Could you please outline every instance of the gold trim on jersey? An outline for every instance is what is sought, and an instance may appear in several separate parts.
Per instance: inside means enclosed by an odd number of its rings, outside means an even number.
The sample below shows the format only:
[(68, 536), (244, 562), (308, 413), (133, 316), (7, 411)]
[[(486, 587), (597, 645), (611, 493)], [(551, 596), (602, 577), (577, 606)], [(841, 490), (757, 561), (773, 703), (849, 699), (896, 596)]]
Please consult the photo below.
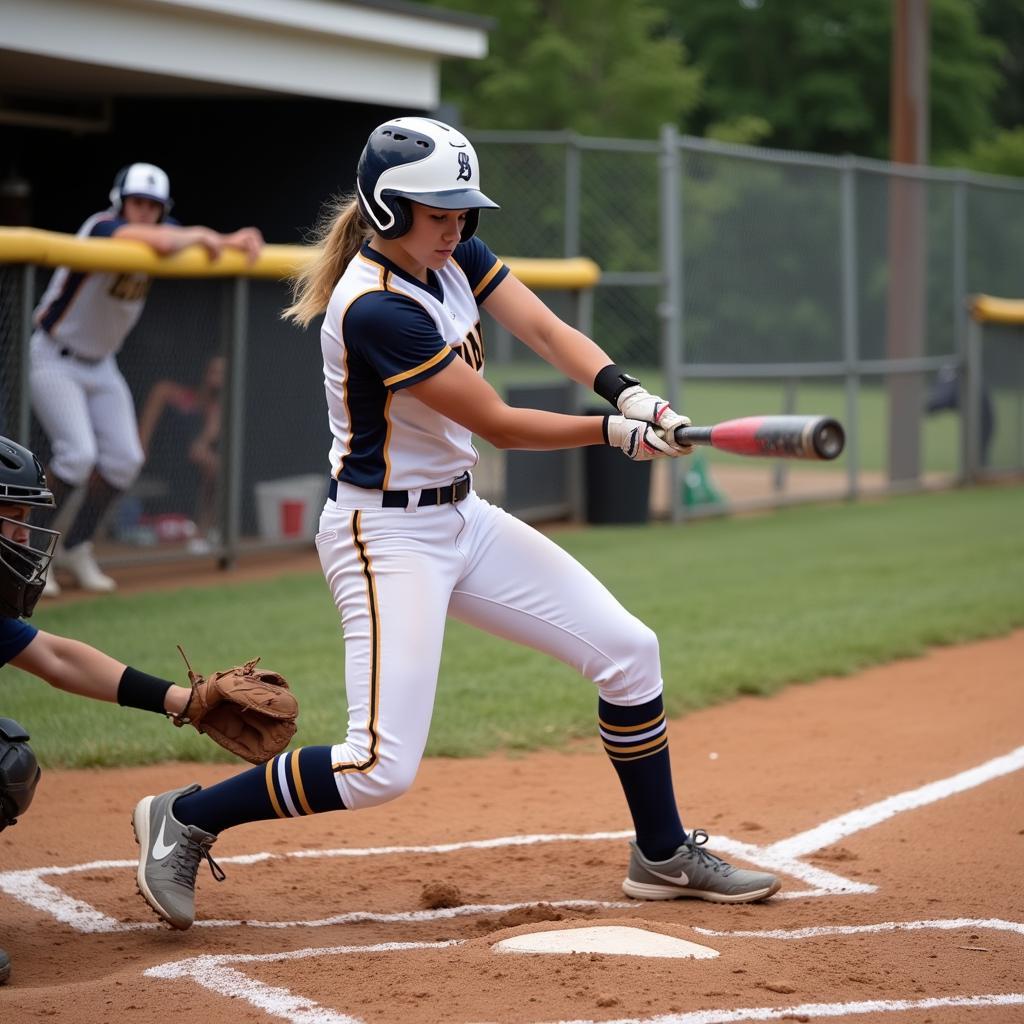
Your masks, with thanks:
[(390, 484), (391, 464), (389, 453), (389, 449), (392, 433), (393, 423), (389, 414), (392, 401), (394, 397), (394, 392), (388, 391), (386, 397), (383, 410), (383, 415), (386, 425), (386, 429), (382, 452), (385, 468), (384, 478), (382, 485), (382, 489), (388, 489)]
[(474, 297), (478, 296), (486, 287), (504, 265), (502, 261), (496, 258), (495, 263), (487, 274), (485, 275), (474, 289), (472, 293)]
[(363, 773), (370, 771), (376, 764), (378, 759), (377, 748), (379, 740), (377, 729), (380, 694), (380, 639), (379, 608), (374, 577), (370, 558), (360, 534), (361, 511), (354, 511), (351, 520), (352, 535), (362, 566), (367, 585), (367, 607), (370, 623), (370, 693), (369, 697), (370, 713), (366, 728), (370, 738), (368, 758), (362, 762), (345, 762), (332, 765), (334, 771), (342, 773), (356, 772)]
[[(365, 289), (357, 294), (347, 303), (342, 311), (338, 324), (338, 337), (342, 351), (343, 363), (342, 399), (348, 423), (348, 436), (346, 444), (346, 450), (341, 454), (337, 467), (332, 474), (335, 479), (339, 479), (344, 466), (345, 459), (351, 452), (352, 439), (354, 435), (352, 416), (348, 400), (349, 388), (348, 347), (343, 342), (343, 327), (345, 315), (353, 303), (362, 296), (385, 288), (385, 269), (376, 264), (372, 264), (378, 269), (378, 286)], [(373, 262), (358, 254), (367, 263)]]
[(445, 358), (453, 351), (449, 345), (445, 344), (444, 348), (437, 353), (432, 357), (419, 365), (418, 366), (383, 380), (384, 387), (388, 387), (414, 376), (432, 367)]

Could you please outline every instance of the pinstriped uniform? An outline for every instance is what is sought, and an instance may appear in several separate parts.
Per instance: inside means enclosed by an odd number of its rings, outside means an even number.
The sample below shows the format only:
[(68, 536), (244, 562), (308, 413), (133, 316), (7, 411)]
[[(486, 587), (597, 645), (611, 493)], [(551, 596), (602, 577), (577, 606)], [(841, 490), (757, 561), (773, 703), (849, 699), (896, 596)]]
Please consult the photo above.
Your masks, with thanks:
[[(554, 656), (595, 683), (604, 701), (621, 706), (643, 705), (661, 694), (660, 658), (655, 634), (622, 607), (599, 580), (549, 539), (473, 493), (458, 503), (418, 506), (419, 489), (447, 485), (477, 462), (469, 432), (416, 400), (406, 389), (462, 357), (482, 373), (485, 365), (478, 307), (508, 272), (480, 240), (474, 239), (459, 246), (449, 264), (425, 286), (367, 248), (350, 264), (331, 299), (322, 330), (325, 381), (333, 435), (330, 463), (338, 497), (326, 503), (316, 541), (325, 576), (341, 618), (345, 642), (345, 681), (349, 715), (347, 737), (331, 750), (336, 785), (346, 808), (376, 805), (404, 793), (414, 778), (427, 741), (447, 616)], [(623, 749), (615, 756), (643, 758), (664, 749), (664, 718), (635, 729), (606, 729), (606, 741)], [(283, 815), (303, 814), (294, 773), (286, 766), (267, 770), (267, 783)], [(383, 489), (410, 491), (405, 508), (383, 507)]]

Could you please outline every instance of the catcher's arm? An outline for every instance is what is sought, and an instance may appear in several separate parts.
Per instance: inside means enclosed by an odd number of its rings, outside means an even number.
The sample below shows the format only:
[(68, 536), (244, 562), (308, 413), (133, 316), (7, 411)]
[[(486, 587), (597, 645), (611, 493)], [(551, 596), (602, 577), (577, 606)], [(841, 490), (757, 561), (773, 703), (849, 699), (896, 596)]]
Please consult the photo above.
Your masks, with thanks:
[(12, 665), (42, 679), (54, 687), (76, 695), (170, 715), (181, 714), (191, 694), (189, 689), (131, 667), (83, 642), (40, 630), (24, 649), (9, 661)]
[(177, 727), (189, 724), (225, 748), (253, 764), (261, 764), (284, 750), (295, 733), (298, 705), (286, 679), (277, 672), (257, 668), (259, 657), (240, 666), (205, 677), (194, 672), (180, 646), (179, 651), (185, 660), (192, 689), (186, 708), (171, 719)]

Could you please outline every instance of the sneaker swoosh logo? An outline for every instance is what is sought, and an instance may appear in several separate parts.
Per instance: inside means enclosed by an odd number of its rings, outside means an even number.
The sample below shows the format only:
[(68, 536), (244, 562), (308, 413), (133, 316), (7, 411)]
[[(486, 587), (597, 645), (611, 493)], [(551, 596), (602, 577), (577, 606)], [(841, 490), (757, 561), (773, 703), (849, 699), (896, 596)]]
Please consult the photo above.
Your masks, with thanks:
[(649, 873), (666, 881), (682, 885), (688, 885), (689, 879), (685, 872), (681, 872), (677, 875), (671, 875), (652, 870), (650, 867), (645, 868)]
[(161, 823), (161, 827), (152, 850), (154, 858), (161, 860), (167, 857), (175, 848), (177, 844), (175, 843), (169, 846), (165, 845), (164, 838), (164, 832), (166, 824), (166, 817)]

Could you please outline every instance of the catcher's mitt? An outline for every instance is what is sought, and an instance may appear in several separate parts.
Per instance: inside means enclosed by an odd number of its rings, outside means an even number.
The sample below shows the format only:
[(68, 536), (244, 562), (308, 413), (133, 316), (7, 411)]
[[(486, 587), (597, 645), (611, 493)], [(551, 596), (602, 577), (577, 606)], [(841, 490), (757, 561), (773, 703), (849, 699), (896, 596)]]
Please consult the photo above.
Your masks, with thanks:
[(273, 671), (256, 669), (258, 658), (236, 667), (204, 677), (194, 672), (179, 645), (187, 667), (192, 691), (184, 711), (171, 719), (177, 727), (190, 724), (225, 748), (253, 764), (262, 764), (285, 749), (296, 731), (298, 704), (284, 677)]

